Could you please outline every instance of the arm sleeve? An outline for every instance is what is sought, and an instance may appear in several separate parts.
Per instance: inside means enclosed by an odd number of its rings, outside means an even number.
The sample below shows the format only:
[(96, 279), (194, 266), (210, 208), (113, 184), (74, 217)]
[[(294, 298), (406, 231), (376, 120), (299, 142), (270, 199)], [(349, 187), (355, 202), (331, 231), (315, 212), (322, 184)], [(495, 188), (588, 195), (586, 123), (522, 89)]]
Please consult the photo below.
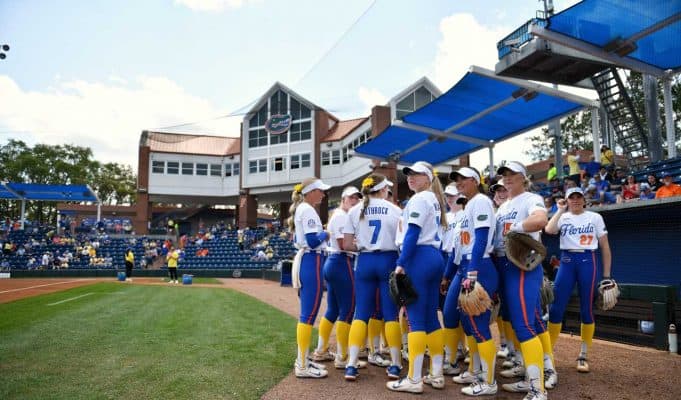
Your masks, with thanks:
[(410, 223), (406, 232), (402, 246), (402, 251), (397, 261), (398, 266), (404, 266), (406, 262), (410, 260), (413, 255), (415, 251), (419, 235), (421, 231), (421, 227), (416, 224)]
[(470, 270), (477, 270), (479, 261), (483, 258), (487, 246), (489, 231), (488, 227), (475, 228), (475, 240), (472, 251), (471, 258)]
[(305, 234), (306, 241), (309, 247), (313, 249), (320, 245), (320, 244), (328, 238), (328, 235), (326, 231), (321, 231), (323, 232), (313, 233), (309, 233)]
[(454, 260), (455, 260), (455, 249), (453, 248), (447, 261), (443, 277), (446, 279), (451, 281), (457, 268), (456, 267)]

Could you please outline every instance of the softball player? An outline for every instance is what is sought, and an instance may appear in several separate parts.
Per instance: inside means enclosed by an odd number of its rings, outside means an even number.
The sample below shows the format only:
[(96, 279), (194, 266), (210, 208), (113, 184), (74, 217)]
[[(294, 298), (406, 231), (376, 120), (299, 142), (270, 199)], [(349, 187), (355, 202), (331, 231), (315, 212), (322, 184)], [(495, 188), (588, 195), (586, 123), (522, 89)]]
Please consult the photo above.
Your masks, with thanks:
[(585, 204), (584, 194), (580, 188), (571, 188), (566, 191), (566, 201), (561, 199), (558, 203), (558, 211), (553, 215), (546, 228), (546, 232), (550, 234), (560, 233), (561, 260), (554, 286), (555, 299), (549, 310), (549, 328), (551, 343), (555, 345), (562, 326), (562, 318), (574, 286), (577, 282), (579, 292), (582, 342), (581, 351), (577, 360), (577, 371), (582, 372), (590, 372), (586, 354), (591, 346), (595, 328), (593, 313), (593, 303), (597, 279), (597, 265), (595, 255), (595, 251), (600, 245), (603, 269), (603, 280), (611, 277), (611, 253), (605, 225), (602, 216), (594, 212), (584, 210)]
[[(345, 368), (345, 361), (347, 354), (349, 329), (355, 307), (354, 280), (354, 270), (355, 254), (343, 251), (343, 229), (347, 221), (349, 209), (358, 203), (362, 195), (356, 187), (350, 186), (343, 189), (340, 206), (334, 211), (327, 225), (330, 236), (330, 244), (327, 249), (328, 255), (323, 268), (323, 273), (327, 288), (327, 310), (319, 325), (319, 336), (317, 348), (310, 358), (315, 361), (325, 361), (334, 360), (335, 368)], [(337, 342), (337, 352), (335, 356), (328, 350), (329, 344), (329, 339), (334, 323), (336, 324)]]
[(295, 375), (300, 378), (323, 378), (329, 374), (321, 365), (308, 362), (308, 354), (311, 340), (312, 328), (318, 312), (322, 296), (322, 266), (325, 258), (326, 242), (329, 236), (323, 228), (321, 220), (314, 207), (322, 202), (324, 191), (331, 187), (316, 178), (307, 178), (302, 183), (295, 186), (292, 195), (292, 203), (290, 210), (289, 228), (295, 233), (294, 240), (295, 245), (299, 250), (297, 257), (300, 261), (298, 267), (294, 261), (293, 277), (295, 286), (300, 286), (299, 294), (301, 305), (301, 311), (297, 328), (297, 342), (298, 348), (295, 366)]
[[(402, 246), (402, 251), (396, 265), (395, 273), (406, 274), (410, 277), (419, 296), (415, 302), (406, 307), (409, 326), (408, 343), (409, 371), (407, 376), (397, 381), (386, 383), (389, 390), (422, 393), (424, 381), (437, 388), (444, 388), (444, 379), (442, 370), (444, 345), (442, 331), (437, 315), (439, 287), (444, 270), (444, 263), (439, 249), (441, 244), (438, 235), (438, 229), (447, 225), (444, 200), (440, 183), (430, 164), (420, 161), (403, 169), (410, 189), (415, 192), (406, 206), (404, 212), (404, 220), (408, 223)], [(429, 349), (432, 366), (429, 376), (423, 381), (421, 377), (421, 373), (426, 344)]]
[[(474, 284), (481, 284), (490, 296), (496, 293), (499, 277), (490, 257), (495, 228), (493, 203), (489, 198), (481, 193), (480, 186), (481, 179), (479, 174), (474, 168), (464, 167), (451, 173), (450, 178), (456, 182), (456, 187), (468, 200), (466, 204), (460, 226), (460, 236), (462, 260), (461, 265), (462, 270), (461, 287), (469, 287)], [(464, 330), (470, 337), (468, 341), (472, 359), (475, 364), (480, 363), (480, 369), (474, 368), (474, 372), (479, 372), (476, 379), (471, 382), (470, 386), (462, 388), (461, 393), (472, 396), (491, 395), (497, 393), (497, 385), (494, 378), (496, 348), (489, 327), (491, 311), (487, 311), (477, 316), (471, 316), (462, 311), (461, 316)], [(449, 309), (455, 301), (454, 297), (458, 298), (458, 294), (452, 291), (448, 297), (446, 307)]]
[(386, 200), (388, 191), (393, 184), (382, 175), (372, 174), (362, 181), (363, 202), (350, 209), (344, 232), (343, 246), (346, 251), (359, 251), (355, 275), (355, 283), (356, 307), (349, 335), (349, 349), (345, 372), (345, 379), (351, 381), (357, 380), (359, 363), (358, 362), (359, 352), (366, 342), (367, 322), (375, 312), (377, 302), (380, 303), (381, 312), (385, 322), (385, 334), (391, 357), (391, 364), (387, 369), (388, 377), (397, 378), (401, 370), (400, 345), (400, 331), (397, 308), (390, 298), (388, 284), (389, 275), (397, 258), (397, 247), (395, 243), (395, 234), (400, 216), (400, 209), (392, 203)]
[[(537, 194), (526, 192), (529, 183), (524, 165), (518, 162), (512, 161), (496, 170), (498, 174), (503, 176), (503, 184), (509, 193), (508, 200), (501, 205), (497, 211), (496, 224), (501, 235), (496, 252), (500, 277), (502, 281), (502, 303), (505, 301), (514, 333), (518, 340), (525, 366), (524, 370), (528, 385), (526, 400), (546, 399), (544, 368), (554, 371), (549, 337), (547, 331), (538, 335), (536, 318), (540, 300), (539, 293), (543, 278), (543, 269), (539, 267), (531, 271), (521, 270), (509, 261), (504, 255), (505, 244), (503, 240), (504, 235), (511, 231), (529, 234), (536, 240), (540, 240), (540, 232), (547, 223), (547, 215), (542, 198)], [(522, 371), (520, 366), (513, 367), (510, 374), (502, 376), (518, 376), (517, 370)]]

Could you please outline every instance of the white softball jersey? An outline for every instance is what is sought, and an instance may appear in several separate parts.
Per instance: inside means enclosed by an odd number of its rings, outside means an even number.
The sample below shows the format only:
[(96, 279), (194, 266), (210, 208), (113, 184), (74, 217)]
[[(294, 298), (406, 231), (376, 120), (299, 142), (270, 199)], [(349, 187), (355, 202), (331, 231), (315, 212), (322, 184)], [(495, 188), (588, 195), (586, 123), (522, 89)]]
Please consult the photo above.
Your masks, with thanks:
[(471, 256), (475, 239), (475, 229), (489, 227), (489, 232), (484, 256), (487, 257), (493, 249), (492, 245), (495, 229), (494, 210), (492, 200), (479, 192), (468, 201), (463, 211), (463, 217), (460, 226), (460, 238), (461, 252), (462, 256)]
[[(298, 205), (294, 216), (295, 230), (295, 244), (297, 248), (309, 248), (309, 247), (305, 238), (305, 234), (310, 233), (318, 233), (323, 231), (323, 226), (320, 218), (315, 209), (309, 203), (303, 202)], [(323, 250), (327, 248), (327, 244), (324, 240), (320, 245), (312, 250)]]
[[(496, 231), (494, 243), (495, 250), (500, 251), (505, 251), (505, 236), (510, 230), (513, 223), (524, 221), (530, 215), (538, 210), (546, 212), (543, 199), (536, 193), (525, 192), (517, 196), (504, 202), (498, 209), (496, 215)], [(541, 241), (541, 231), (535, 232), (525, 232), (537, 241)]]
[(558, 221), (558, 226), (560, 230), (560, 248), (563, 250), (594, 250), (598, 248), (598, 239), (607, 234), (607, 231), (602, 216), (597, 213), (585, 210), (582, 214), (576, 215), (569, 212), (562, 214)]
[(457, 227), (458, 215), (461, 214), (461, 211), (455, 213), (451, 211), (446, 214), (448, 227), (444, 232), (441, 226), (440, 229), (440, 235), (442, 242), (442, 250), (449, 253), (451, 252), (455, 244), (455, 240), (457, 233)]
[(343, 239), (344, 235), (343, 230), (347, 222), (348, 218), (348, 213), (339, 207), (334, 210), (334, 211), (327, 225), (327, 229), (330, 234), (330, 245), (328, 249), (330, 253), (331, 252), (337, 253), (342, 251), (338, 244), (338, 239)]
[(370, 198), (364, 214), (364, 218), (360, 220), (360, 215), (364, 205), (363, 201), (350, 209), (346, 223), (343, 229), (343, 234), (352, 234), (355, 236), (357, 247), (360, 251), (393, 251), (397, 250), (395, 236), (401, 211), (397, 206), (387, 200), (375, 198)]
[(405, 221), (403, 222), (405, 234), (409, 224), (414, 224), (422, 228), (416, 245), (430, 245), (439, 249), (441, 242), (439, 237), (440, 205), (434, 193), (427, 191), (422, 191), (411, 197), (405, 208), (404, 213)]

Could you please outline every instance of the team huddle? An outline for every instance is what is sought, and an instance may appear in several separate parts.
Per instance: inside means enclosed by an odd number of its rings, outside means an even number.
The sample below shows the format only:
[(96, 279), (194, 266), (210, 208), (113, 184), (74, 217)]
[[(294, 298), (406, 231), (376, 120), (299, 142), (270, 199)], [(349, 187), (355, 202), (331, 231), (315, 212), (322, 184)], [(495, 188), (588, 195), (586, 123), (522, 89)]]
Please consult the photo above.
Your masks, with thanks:
[[(346, 381), (356, 381), (368, 363), (385, 368), (388, 390), (422, 394), (425, 384), (437, 389), (445, 388), (445, 375), (453, 376), (453, 382), (464, 385), (460, 392), (470, 396), (496, 395), (498, 389), (495, 374), (497, 356), (503, 359), (501, 377), (519, 378), (518, 382), (501, 385), (505, 391), (527, 393), (524, 399), (547, 399), (547, 391), (559, 383), (552, 352), (560, 332), (564, 313), (575, 283), (579, 289), (582, 345), (577, 361), (578, 372), (589, 372), (588, 353), (594, 333), (593, 303), (596, 290), (603, 293), (602, 309), (614, 307), (619, 289), (610, 274), (611, 254), (602, 216), (584, 209), (584, 195), (578, 187), (568, 190), (550, 221), (541, 196), (526, 191), (530, 184), (524, 165), (512, 161), (497, 170), (502, 179), (492, 187), (494, 201), (482, 192), (481, 177), (476, 169), (465, 166), (450, 174), (451, 183), (443, 190), (435, 169), (424, 161), (403, 169), (410, 190), (414, 192), (403, 210), (388, 200), (393, 183), (378, 173), (364, 178), (361, 189), (346, 187), (325, 229), (314, 207), (320, 204), (330, 186), (315, 178), (307, 179), (293, 189), (289, 223), (298, 252), (293, 262), (293, 286), (299, 289), (301, 311), (297, 331), (296, 377), (322, 378), (328, 375), (324, 361), (333, 361), (335, 368), (344, 369)], [(545, 278), (541, 262), (544, 254), (541, 242), (541, 232), (560, 234), (561, 262), (553, 285)], [(317, 348), (309, 354), (312, 330), (322, 299), (324, 280), (327, 288), (327, 311), (320, 321)], [(594, 251), (600, 247), (603, 267), (601, 284), (597, 286), (598, 269)], [(490, 325), (496, 321), (500, 335), (500, 349), (493, 340)], [(336, 325), (336, 353), (329, 352), (329, 336)], [(525, 256), (516, 256), (518, 244), (531, 242)], [(402, 298), (395, 292), (406, 284), (410, 290)], [(367, 363), (359, 357), (368, 344)], [(548, 325), (541, 319), (548, 309)], [(426, 353), (430, 362), (423, 374)], [(403, 359), (408, 361), (405, 374)]]

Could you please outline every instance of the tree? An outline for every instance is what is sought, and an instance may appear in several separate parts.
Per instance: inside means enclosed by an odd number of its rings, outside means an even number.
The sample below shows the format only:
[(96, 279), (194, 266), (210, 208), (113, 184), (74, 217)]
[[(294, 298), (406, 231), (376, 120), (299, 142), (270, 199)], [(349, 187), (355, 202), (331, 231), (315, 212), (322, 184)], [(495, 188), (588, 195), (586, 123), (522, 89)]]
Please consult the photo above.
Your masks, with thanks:
[[(563, 119), (560, 124), (561, 128), (562, 146), (564, 150), (574, 145), (580, 149), (591, 149), (593, 145), (591, 125), (591, 111), (582, 111)], [(554, 155), (555, 137), (548, 135), (549, 129), (544, 127), (541, 134), (530, 137), (532, 148), (525, 153), (535, 161), (544, 160)]]

